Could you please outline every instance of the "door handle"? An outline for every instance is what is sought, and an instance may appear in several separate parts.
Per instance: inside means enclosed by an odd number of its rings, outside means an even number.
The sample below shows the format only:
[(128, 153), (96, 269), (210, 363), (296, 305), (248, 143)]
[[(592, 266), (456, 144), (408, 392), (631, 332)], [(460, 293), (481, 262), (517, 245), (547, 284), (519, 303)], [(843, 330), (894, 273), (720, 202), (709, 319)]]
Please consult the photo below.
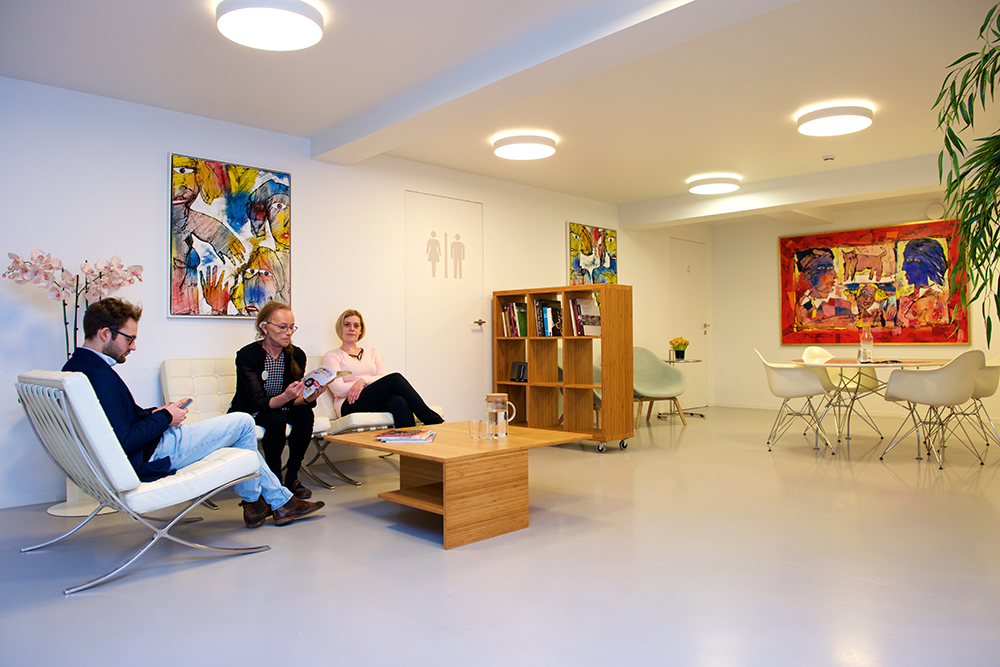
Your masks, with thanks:
[(479, 319), (475, 321), (474, 320), (474, 324), (481, 326), (486, 323), (485, 320)]

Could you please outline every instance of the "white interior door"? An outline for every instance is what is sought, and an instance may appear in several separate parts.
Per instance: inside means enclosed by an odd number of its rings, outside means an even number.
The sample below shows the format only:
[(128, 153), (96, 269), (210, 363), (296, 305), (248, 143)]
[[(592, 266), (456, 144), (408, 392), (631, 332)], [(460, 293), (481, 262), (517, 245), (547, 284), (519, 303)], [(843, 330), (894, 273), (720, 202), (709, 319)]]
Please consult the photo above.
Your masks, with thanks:
[(488, 320), (483, 293), (482, 229), (483, 215), (481, 203), (407, 191), (405, 195), (406, 315), (406, 376), (429, 404), (442, 406), (447, 421), (459, 421), (482, 417), (484, 406), (485, 369), (488, 356), (488, 327), (475, 322)]
[(710, 297), (707, 266), (707, 244), (682, 239), (670, 238), (670, 260), (671, 330), (679, 332), (691, 342), (686, 354), (689, 359), (700, 359), (702, 363), (690, 363), (677, 365), (686, 374), (687, 388), (680, 400), (684, 407), (704, 406), (710, 404), (709, 366), (710, 334), (707, 305)]

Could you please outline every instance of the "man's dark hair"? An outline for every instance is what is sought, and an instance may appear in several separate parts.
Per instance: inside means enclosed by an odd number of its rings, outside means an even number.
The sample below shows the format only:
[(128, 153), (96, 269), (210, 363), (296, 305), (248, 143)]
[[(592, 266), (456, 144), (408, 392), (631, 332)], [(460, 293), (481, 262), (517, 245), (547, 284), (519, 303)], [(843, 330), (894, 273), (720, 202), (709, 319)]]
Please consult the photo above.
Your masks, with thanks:
[(90, 339), (94, 338), (100, 330), (106, 327), (117, 331), (130, 319), (138, 322), (142, 313), (142, 307), (120, 299), (112, 297), (103, 299), (89, 305), (83, 319), (83, 325), (85, 338)]

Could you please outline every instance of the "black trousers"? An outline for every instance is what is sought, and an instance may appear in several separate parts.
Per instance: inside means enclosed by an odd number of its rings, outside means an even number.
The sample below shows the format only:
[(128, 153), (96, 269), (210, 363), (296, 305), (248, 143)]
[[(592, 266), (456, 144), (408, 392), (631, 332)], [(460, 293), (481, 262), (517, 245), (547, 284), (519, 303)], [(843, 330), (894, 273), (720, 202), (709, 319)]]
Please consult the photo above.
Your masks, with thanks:
[(357, 412), (392, 412), (394, 420), (394, 426), (398, 428), (415, 426), (414, 414), (425, 424), (438, 424), (444, 421), (437, 413), (430, 409), (405, 378), (400, 373), (392, 373), (374, 382), (363, 389), (354, 403), (343, 402), (340, 414), (345, 415)]
[(291, 432), (287, 439), (289, 451), (285, 479), (286, 488), (296, 480), (305, 454), (312, 437), (314, 419), (313, 408), (305, 405), (298, 406), (293, 405), (286, 410), (279, 409), (260, 411), (255, 417), (255, 422), (265, 430), (261, 443), (266, 463), (277, 478), (281, 480), (282, 455), (286, 441), (286, 425), (291, 425)]

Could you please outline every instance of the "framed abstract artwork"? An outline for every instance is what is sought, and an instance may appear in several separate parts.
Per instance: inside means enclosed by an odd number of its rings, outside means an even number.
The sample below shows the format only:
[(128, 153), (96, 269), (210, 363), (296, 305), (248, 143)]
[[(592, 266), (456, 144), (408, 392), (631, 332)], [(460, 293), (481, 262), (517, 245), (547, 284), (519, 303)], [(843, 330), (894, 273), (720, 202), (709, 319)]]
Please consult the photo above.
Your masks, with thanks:
[(921, 344), (969, 344), (967, 307), (963, 281), (954, 291), (950, 283), (959, 248), (953, 243), (954, 220), (940, 220), (885, 227), (779, 238), (781, 299), (781, 344), (857, 344), (862, 324), (870, 324), (876, 343)]
[(291, 304), (290, 240), (291, 224), (290, 177), (288, 173), (171, 153), (169, 316), (255, 317), (263, 305), (271, 299)]
[(569, 271), (569, 285), (604, 283), (618, 284), (617, 266), (617, 230), (607, 229), (569, 222), (568, 227)]

